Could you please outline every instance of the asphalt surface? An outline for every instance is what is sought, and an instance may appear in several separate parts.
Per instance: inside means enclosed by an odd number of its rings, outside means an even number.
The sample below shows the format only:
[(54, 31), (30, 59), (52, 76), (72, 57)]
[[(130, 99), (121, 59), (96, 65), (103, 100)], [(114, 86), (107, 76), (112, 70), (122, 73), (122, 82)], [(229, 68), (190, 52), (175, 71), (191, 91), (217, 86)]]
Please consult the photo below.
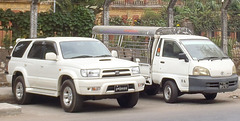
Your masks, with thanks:
[(120, 108), (115, 100), (111, 99), (92, 101), (86, 101), (84, 104), (84, 111), (77, 113), (68, 113), (64, 112), (61, 106), (58, 98), (55, 98), (40, 96), (35, 99), (32, 104), (28, 105), (16, 105), (11, 91), (11, 87), (0, 87), (0, 119), (6, 121), (31, 121), (33, 120), (38, 121), (42, 121), (44, 117), (48, 120), (69, 121), (89, 120), (93, 121), (97, 120), (102, 121), (109, 121), (116, 120), (114, 121), (131, 120), (142, 121), (149, 120), (153, 121), (157, 120), (170, 121), (176, 120), (183, 121), (192, 121), (194, 118), (194, 121), (210, 120), (213, 121), (239, 121), (240, 117), (240, 89), (233, 92), (223, 93), (219, 93), (217, 97), (214, 101), (209, 101), (205, 100), (201, 94), (188, 95), (184, 95), (179, 98), (179, 103), (173, 104), (169, 104), (165, 103), (161, 94), (154, 96), (141, 96), (137, 105), (132, 109), (128, 109)]
[(13, 115), (3, 116), (0, 117), (0, 121), (55, 121), (53, 120), (62, 121), (126, 121), (189, 121), (239, 121), (240, 117), (240, 89), (236, 90), (237, 91), (226, 93), (219, 93), (216, 99), (212, 101), (205, 100), (202, 94), (184, 95), (179, 98), (178, 103), (170, 104), (164, 102), (162, 94), (159, 94), (155, 96), (149, 96), (145, 95), (141, 96), (138, 103), (134, 108), (128, 109), (124, 108), (120, 108), (116, 100), (112, 99), (97, 100), (93, 101), (88, 101), (84, 102), (83, 112), (71, 113), (67, 113), (63, 111), (59, 102), (59, 98), (43, 97), (41, 96), (34, 99), (37, 99), (31, 103), (33, 104), (25, 105), (16, 105), (22, 107), (21, 113)]

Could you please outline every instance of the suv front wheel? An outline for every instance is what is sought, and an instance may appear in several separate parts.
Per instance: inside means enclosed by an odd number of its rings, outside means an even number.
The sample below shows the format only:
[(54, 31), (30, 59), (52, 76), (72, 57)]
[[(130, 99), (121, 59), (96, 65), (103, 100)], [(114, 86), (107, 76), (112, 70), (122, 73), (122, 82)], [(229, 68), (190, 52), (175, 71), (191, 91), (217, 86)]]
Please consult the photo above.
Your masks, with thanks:
[(78, 95), (76, 91), (75, 87), (72, 80), (67, 80), (65, 81), (64, 81), (61, 87), (60, 97), (61, 105), (65, 112), (76, 112), (81, 110), (82, 106), (83, 100), (82, 96)]
[(15, 80), (13, 84), (13, 93), (17, 103), (20, 104), (27, 104), (31, 102), (32, 94), (26, 93), (26, 88), (23, 76), (18, 76)]
[(121, 96), (118, 98), (117, 97), (118, 104), (121, 106), (119, 107), (126, 108), (131, 108), (135, 106), (137, 104), (139, 96), (139, 92), (134, 92), (136, 93), (131, 93), (125, 94)]

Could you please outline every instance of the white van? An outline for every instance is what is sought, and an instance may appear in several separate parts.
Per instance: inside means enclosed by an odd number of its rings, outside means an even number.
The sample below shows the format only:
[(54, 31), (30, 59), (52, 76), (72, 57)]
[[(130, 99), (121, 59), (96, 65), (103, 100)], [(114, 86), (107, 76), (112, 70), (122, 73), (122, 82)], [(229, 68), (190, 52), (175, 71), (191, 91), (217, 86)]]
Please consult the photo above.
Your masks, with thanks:
[[(227, 92), (236, 90), (238, 87), (238, 76), (236, 73), (236, 69), (232, 60), (219, 49), (212, 41), (205, 37), (192, 35), (190, 30), (186, 28), (152, 27), (128, 26), (95, 26), (93, 29), (93, 37), (98, 38), (98, 35), (108, 35), (109, 40), (108, 45), (109, 48), (118, 50), (119, 53), (123, 53), (124, 54), (118, 57), (128, 59), (138, 62), (140, 66), (140, 70), (146, 81), (145, 92), (150, 95), (154, 95), (158, 93), (159, 89), (164, 92), (163, 93), (164, 98), (167, 103), (172, 103), (177, 101), (177, 97), (184, 94), (202, 93), (208, 101), (216, 98), (218, 92)], [(119, 37), (118, 41), (110, 40)], [(115, 43), (115, 45), (110, 45)]]

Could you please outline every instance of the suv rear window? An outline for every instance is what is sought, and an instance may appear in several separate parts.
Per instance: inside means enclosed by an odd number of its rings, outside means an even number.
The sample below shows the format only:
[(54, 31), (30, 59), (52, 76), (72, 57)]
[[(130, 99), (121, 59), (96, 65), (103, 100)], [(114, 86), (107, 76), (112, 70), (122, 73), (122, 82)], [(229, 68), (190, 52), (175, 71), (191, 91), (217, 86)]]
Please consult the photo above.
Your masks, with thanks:
[(13, 51), (13, 52), (12, 56), (15, 57), (20, 57), (20, 59), (23, 55), (26, 49), (29, 45), (31, 42), (32, 41), (23, 41), (18, 43)]

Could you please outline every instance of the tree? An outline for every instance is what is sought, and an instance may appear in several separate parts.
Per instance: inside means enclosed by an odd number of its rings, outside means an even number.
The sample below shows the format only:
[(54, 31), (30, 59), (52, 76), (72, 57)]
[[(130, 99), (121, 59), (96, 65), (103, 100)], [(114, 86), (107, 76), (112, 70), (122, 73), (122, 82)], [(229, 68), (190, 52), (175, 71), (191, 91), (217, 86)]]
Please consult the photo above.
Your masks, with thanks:
[(173, 27), (173, 22), (174, 24), (173, 20), (174, 22), (174, 13), (173, 8), (175, 5), (177, 1), (178, 0), (171, 0), (169, 3), (167, 10), (168, 14), (168, 25), (169, 27)]
[(227, 18), (228, 20), (227, 15), (227, 9), (231, 2), (231, 0), (226, 0), (222, 3), (221, 14), (222, 25), (221, 29), (222, 27), (221, 32), (222, 44), (221, 44), (223, 52), (226, 54), (228, 54), (228, 46), (227, 31), (228, 27), (227, 26)]
[(38, 0), (32, 0), (31, 5), (31, 10), (30, 25), (30, 38), (37, 38), (37, 21), (38, 7)]

